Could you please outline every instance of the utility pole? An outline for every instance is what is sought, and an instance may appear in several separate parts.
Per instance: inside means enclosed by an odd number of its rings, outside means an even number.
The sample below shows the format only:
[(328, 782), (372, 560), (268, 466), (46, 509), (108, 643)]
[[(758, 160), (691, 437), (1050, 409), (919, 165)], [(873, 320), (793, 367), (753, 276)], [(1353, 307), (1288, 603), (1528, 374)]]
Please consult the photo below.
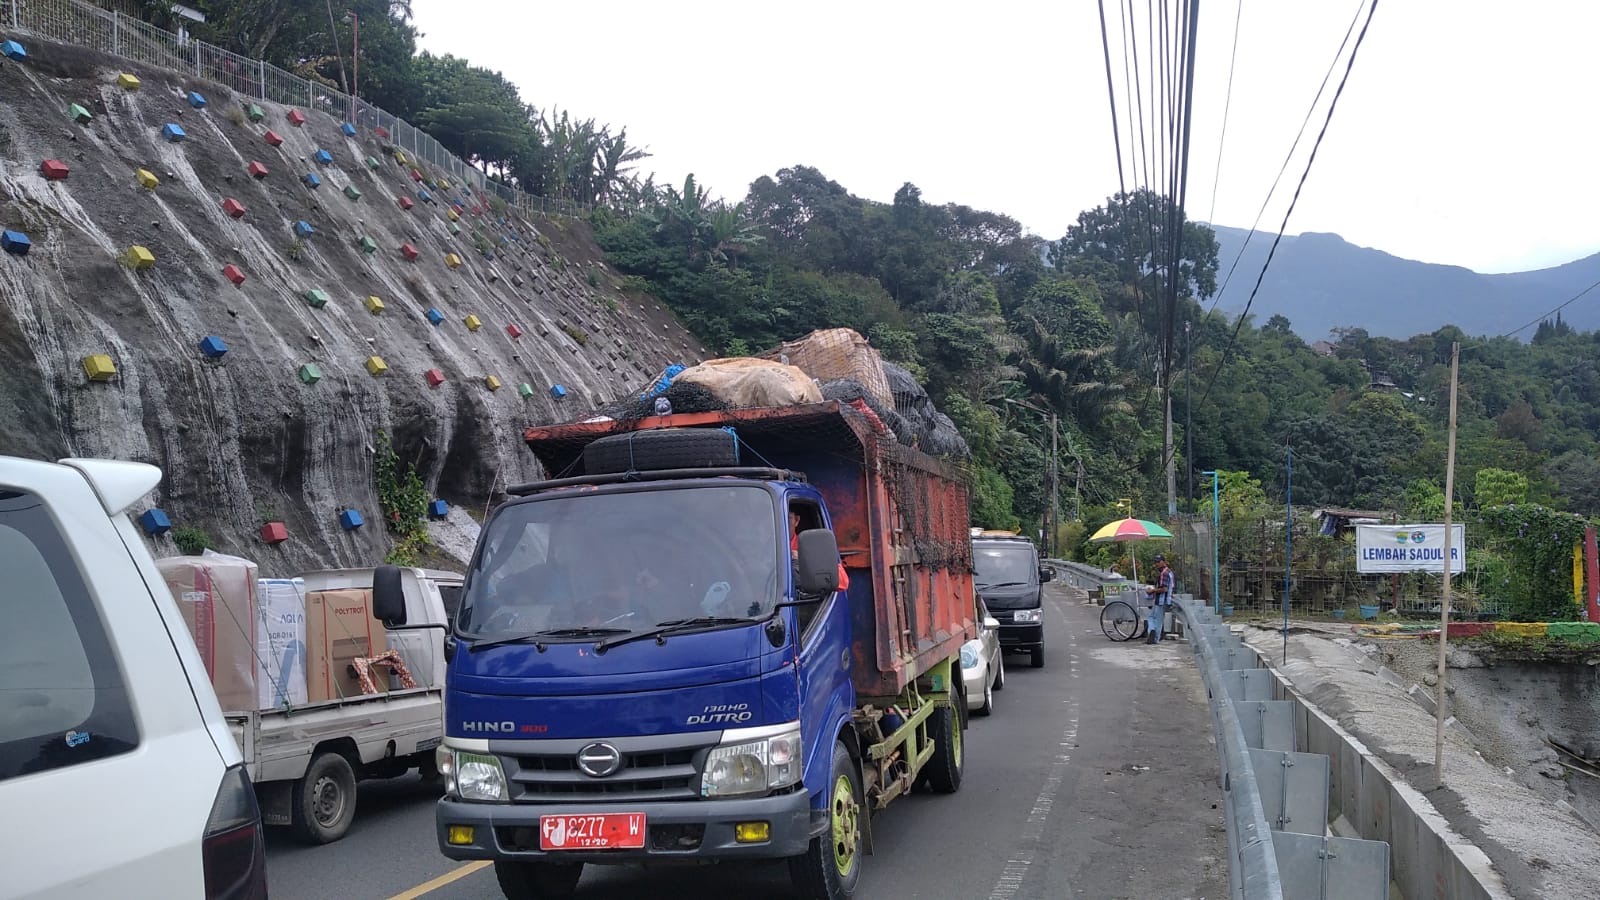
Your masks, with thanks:
[(1434, 771), (1435, 787), (1443, 787), (1443, 732), (1446, 713), (1447, 642), (1451, 600), (1453, 504), (1453, 494), (1456, 450), (1458, 371), (1460, 343), (1452, 342), (1451, 385), (1445, 490), (1443, 580), (1436, 674), (1436, 694), (1435, 703), (1436, 725)]
[[(1174, 447), (1171, 392), (1169, 383), (1163, 391), (1165, 400), (1165, 428), (1164, 451), (1166, 462), (1167, 500), (1167, 511), (1169, 519), (1177, 514), (1176, 493), (1176, 471), (1173, 451)], [(1167, 380), (1167, 373), (1163, 373), (1163, 380)]]
[(1059, 525), (1059, 494), (1058, 429), (1058, 414), (1052, 409), (1050, 413), (1051, 443), (1050, 472), (1050, 504), (1049, 508), (1050, 528), (1047, 537), (1048, 554), (1052, 558), (1058, 557), (1056, 550), (1057, 533)]
[(1185, 434), (1186, 474), (1186, 495), (1188, 512), (1193, 516), (1195, 508), (1192, 430), (1192, 322), (1185, 321), (1185, 353), (1186, 383), (1185, 388), (1186, 410)]

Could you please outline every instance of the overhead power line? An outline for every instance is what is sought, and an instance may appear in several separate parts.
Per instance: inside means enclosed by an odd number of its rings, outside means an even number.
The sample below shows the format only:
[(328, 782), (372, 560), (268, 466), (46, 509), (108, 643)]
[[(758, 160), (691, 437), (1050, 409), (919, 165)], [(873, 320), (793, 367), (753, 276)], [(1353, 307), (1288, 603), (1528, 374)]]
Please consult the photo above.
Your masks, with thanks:
[(1213, 187), (1211, 194), (1211, 204), (1207, 219), (1208, 224), (1214, 222), (1217, 189), (1219, 185), (1228, 119), (1231, 106), (1231, 91), (1233, 82), (1242, 16), (1243, 0), (1239, 0), (1236, 9), (1236, 18), (1230, 56), (1229, 73), (1225, 99)]
[(1549, 318), (1596, 289), (1600, 287), (1600, 281), (1597, 281), (1555, 307), (1517, 328), (1498, 336), (1503, 338), (1512, 336)]

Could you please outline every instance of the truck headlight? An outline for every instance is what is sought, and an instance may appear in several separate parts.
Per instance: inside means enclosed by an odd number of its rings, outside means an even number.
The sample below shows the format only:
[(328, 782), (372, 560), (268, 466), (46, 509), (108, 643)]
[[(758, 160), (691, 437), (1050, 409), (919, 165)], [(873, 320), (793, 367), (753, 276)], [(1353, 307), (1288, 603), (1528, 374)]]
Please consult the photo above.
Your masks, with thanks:
[(779, 726), (750, 729), (734, 729), (724, 732), (724, 742), (708, 753), (702, 778), (701, 791), (703, 797), (725, 797), (765, 793), (771, 790), (792, 786), (800, 781), (802, 761), (802, 739), (797, 723), (787, 723)]
[(507, 782), (499, 759), (494, 755), (457, 751), (453, 752), (454, 757), (449, 778), (455, 794), (465, 801), (505, 802), (508, 798)]
[(1038, 608), (1032, 609), (1020, 609), (1015, 611), (1013, 618), (1014, 623), (1025, 624), (1037, 623), (1041, 621), (1042, 613), (1042, 609)]

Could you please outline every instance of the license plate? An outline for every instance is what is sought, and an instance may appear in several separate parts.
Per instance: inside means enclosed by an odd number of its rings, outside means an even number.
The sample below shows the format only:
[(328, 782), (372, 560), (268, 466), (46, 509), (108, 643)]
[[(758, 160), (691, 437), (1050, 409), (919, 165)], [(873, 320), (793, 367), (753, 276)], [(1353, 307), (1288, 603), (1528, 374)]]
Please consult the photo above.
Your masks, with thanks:
[(597, 849), (636, 849), (645, 847), (645, 813), (609, 813), (593, 815), (549, 815), (540, 817), (540, 849), (546, 851)]

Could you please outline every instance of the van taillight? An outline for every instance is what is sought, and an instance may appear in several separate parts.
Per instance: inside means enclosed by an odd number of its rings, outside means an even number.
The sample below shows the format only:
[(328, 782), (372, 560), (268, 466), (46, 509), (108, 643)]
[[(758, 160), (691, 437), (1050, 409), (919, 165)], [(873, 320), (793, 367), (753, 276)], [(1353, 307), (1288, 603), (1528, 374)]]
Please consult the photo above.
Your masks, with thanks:
[(263, 832), (256, 798), (249, 777), (241, 764), (226, 770), (216, 796), (204, 834), (202, 847), (207, 900), (264, 900), (268, 896)]

